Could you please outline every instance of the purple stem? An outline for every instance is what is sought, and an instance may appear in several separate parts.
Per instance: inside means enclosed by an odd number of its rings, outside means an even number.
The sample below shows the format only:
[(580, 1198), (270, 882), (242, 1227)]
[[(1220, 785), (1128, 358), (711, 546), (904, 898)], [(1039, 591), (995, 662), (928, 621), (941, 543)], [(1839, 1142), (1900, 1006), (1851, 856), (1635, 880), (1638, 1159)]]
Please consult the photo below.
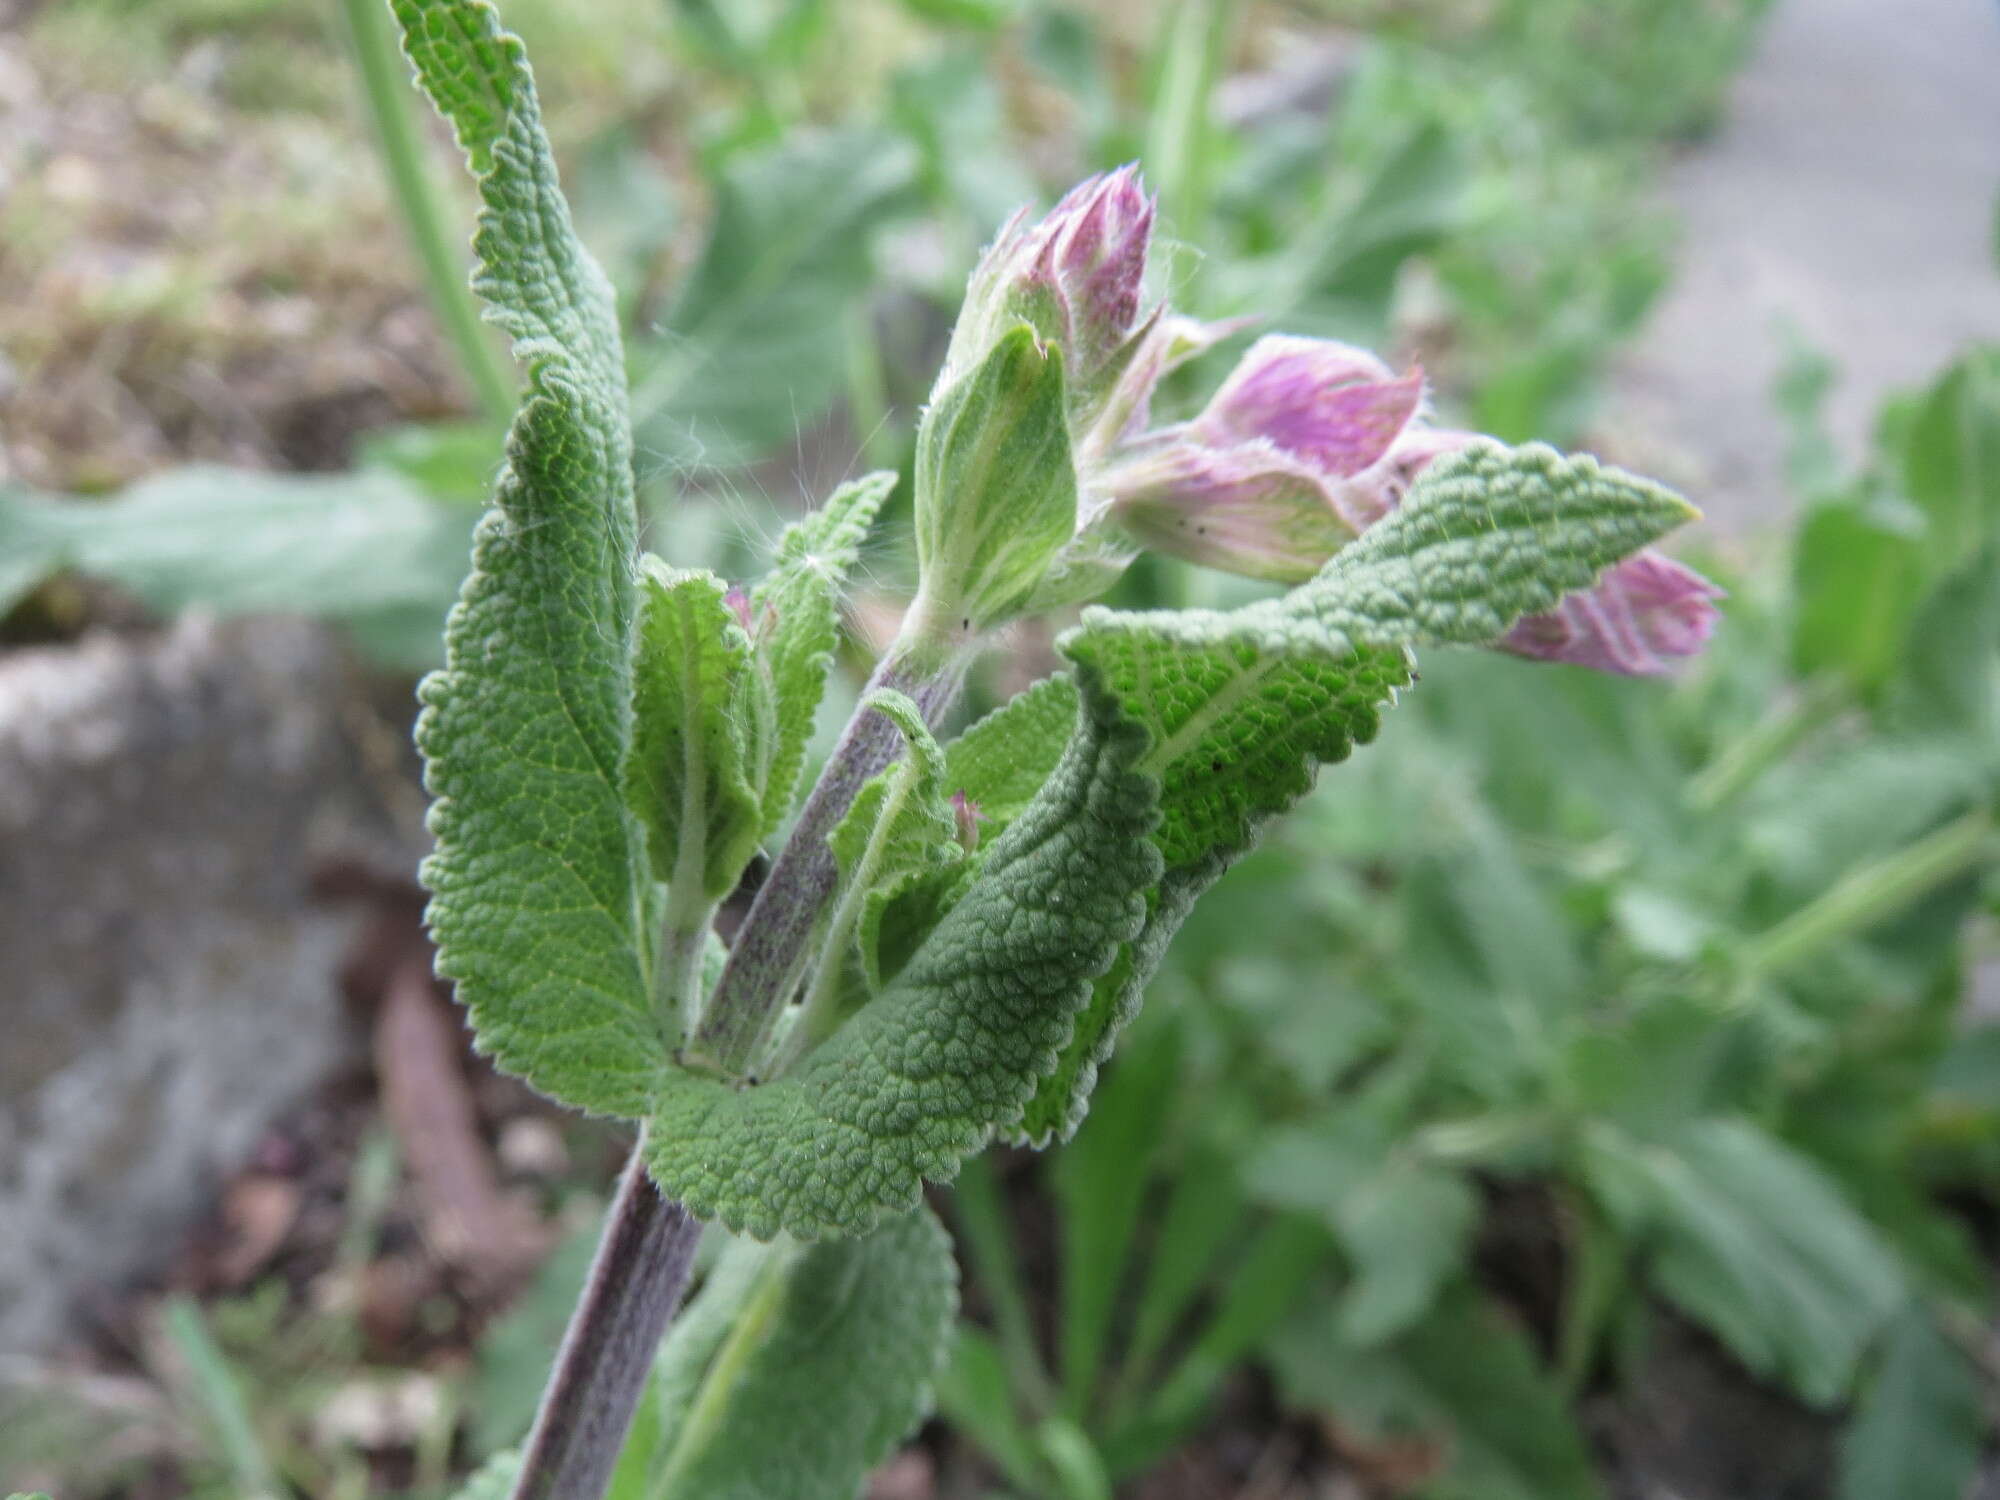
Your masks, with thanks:
[[(678, 1203), (661, 1196), (644, 1169), (642, 1140), (627, 1163), (581, 1298), (570, 1320), (516, 1477), (511, 1500), (602, 1500), (656, 1355), (682, 1296), (703, 1226)], [(818, 916), (833, 892), (838, 871), (826, 840), (865, 783), (901, 751), (901, 732), (881, 713), (861, 713), (852, 718), (802, 810), (796, 826), (746, 916), (708, 1009), (688, 1050), (741, 1077), (793, 988)], [(956, 661), (940, 665), (937, 654), (892, 652), (876, 669), (868, 688), (889, 687), (907, 694), (934, 728), (955, 700), (962, 676)]]
[[(863, 785), (893, 761), (902, 750), (901, 731), (883, 714), (861, 713), (851, 719), (806, 802), (791, 835), (757, 893), (727, 959), (713, 996), (685, 1052), (685, 1060), (746, 1079), (772, 1026), (796, 984), (816, 922), (834, 890), (839, 872), (827, 840)], [(913, 699), (927, 724), (935, 728), (955, 700), (962, 677), (956, 663), (922, 669), (906, 654), (892, 654), (879, 664), (866, 689), (891, 688)]]
[(512, 1493), (513, 1500), (599, 1500), (608, 1485), (663, 1336), (679, 1304), (704, 1225), (658, 1191), (644, 1170), (642, 1147), (635, 1147), (607, 1216), (603, 1235), (541, 1400)]

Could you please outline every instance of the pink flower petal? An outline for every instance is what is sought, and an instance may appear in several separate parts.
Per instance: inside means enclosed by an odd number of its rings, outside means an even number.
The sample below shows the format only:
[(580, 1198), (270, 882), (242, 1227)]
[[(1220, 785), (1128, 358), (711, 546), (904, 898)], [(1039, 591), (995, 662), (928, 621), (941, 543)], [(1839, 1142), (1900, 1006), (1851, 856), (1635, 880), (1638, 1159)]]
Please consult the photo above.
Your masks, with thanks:
[(1498, 644), (1502, 649), (1539, 660), (1564, 662), (1625, 675), (1644, 676), (1665, 674), (1675, 661), (1696, 655), (1706, 643), (1720, 617), (1714, 603), (1724, 592), (1705, 578), (1663, 554), (1649, 549), (1629, 558), (1608, 571), (1593, 589), (1569, 595), (1553, 612), (1523, 618)]
[(1196, 430), (1217, 446), (1263, 438), (1331, 478), (1348, 478), (1377, 463), (1416, 416), (1422, 404), (1424, 385), (1420, 371), (1397, 380), (1380, 360), (1366, 351), (1332, 341), (1269, 335), (1252, 346), (1195, 423)]
[(1355, 536), (1358, 529), (1342, 515), (1320, 477), (1265, 442), (1217, 449), (1192, 441), (1173, 441), (1158, 446), (1107, 475), (1120, 527), (1142, 546), (1161, 553), (1246, 576), (1291, 583), (1311, 578), (1331, 555)]

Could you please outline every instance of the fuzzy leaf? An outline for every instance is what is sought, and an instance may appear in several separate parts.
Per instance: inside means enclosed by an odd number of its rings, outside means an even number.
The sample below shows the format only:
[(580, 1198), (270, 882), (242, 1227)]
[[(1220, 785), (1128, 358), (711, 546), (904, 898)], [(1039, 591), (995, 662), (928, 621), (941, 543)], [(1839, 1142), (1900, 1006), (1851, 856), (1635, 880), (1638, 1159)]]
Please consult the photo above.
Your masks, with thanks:
[(758, 1234), (852, 1232), (916, 1200), (923, 1177), (946, 1177), (996, 1129), (1040, 1140), (1075, 1128), (1101, 1062), (1190, 904), (1252, 841), (1260, 824), (1308, 790), (1315, 767), (1369, 736), (1408, 672), (1408, 645), (1491, 639), (1687, 517), (1683, 501), (1586, 460), (1486, 446), (1433, 464), (1402, 507), (1287, 599), (1234, 612), (1120, 615), (1095, 609), (1060, 644), (1077, 669), (1078, 728), (1048, 784), (999, 839), (980, 875), (896, 978), (788, 1075), (741, 1091), (713, 1080), (674, 1075), (649, 1135), (650, 1165), (662, 1185), (701, 1212)]
[(760, 840), (764, 810), (749, 775), (756, 747), (745, 743), (746, 718), (741, 708), (750, 686), (751, 644), (727, 601), (727, 585), (712, 573), (670, 568), (651, 556), (644, 560), (637, 648), (634, 740), (626, 774), (632, 805), (647, 826), (654, 874), (670, 882), (683, 864), (699, 880), (707, 900), (718, 901), (732, 890)]
[(896, 474), (884, 470), (842, 485), (820, 509), (785, 528), (772, 569), (751, 593), (752, 624), (764, 683), (770, 759), (763, 776), (764, 836), (772, 835), (790, 811), (806, 749), (840, 635), (840, 591), (878, 511), (896, 484)]
[(1656, 1236), (1655, 1282), (1663, 1294), (1717, 1334), (1754, 1373), (1781, 1379), (1811, 1405), (1829, 1405), (1846, 1395), (1864, 1351), (1898, 1310), (1907, 1292), (1893, 1254), (1817, 1167), (1748, 1122), (1708, 1118), (1686, 1126), (1659, 1143), (1638, 1143), (1607, 1127), (1593, 1133), (1586, 1162), (1591, 1188), (1626, 1234)]
[(801, 1236), (860, 1233), (886, 1212), (914, 1207), (924, 1178), (948, 1178), (997, 1124), (1015, 1117), (1065, 1041), (1092, 981), (1141, 927), (1145, 890), (1159, 877), (1159, 857), (1145, 836), (1153, 820), (1154, 790), (1132, 767), (1143, 746), (1140, 732), (1110, 716), (1085, 715), (1060, 765), (1030, 808), (995, 843), (979, 878), (894, 981), (792, 1070), (773, 1082), (742, 1088), (690, 1073), (670, 1074), (647, 1136), (648, 1165), (658, 1182), (698, 1214), (765, 1238), (782, 1228)]
[(1694, 514), (1685, 501), (1655, 484), (1537, 444), (1515, 450), (1487, 442), (1428, 465), (1401, 508), (1334, 557), (1317, 577), (1282, 597), (1225, 614), (1194, 611), (1117, 614), (1096, 608), (1058, 645), (1149, 737), (1144, 768), (1160, 779), (1161, 821), (1155, 837), (1167, 864), (1140, 940), (1100, 982), (1057, 1069), (1044, 1082), (1017, 1133), (1037, 1145), (1075, 1131), (1099, 1068), (1136, 1006), (1171, 936), (1195, 901), (1254, 840), (1259, 826), (1309, 791), (1318, 764), (1340, 760), (1375, 734), (1381, 710), (1409, 680), (1408, 646), (1477, 643), (1499, 638), (1521, 615), (1542, 611)]
[(611, 288), (573, 235), (522, 47), (483, 0), (392, 0), (411, 62), (469, 158), (481, 195), (475, 286), (526, 368), (527, 387), (493, 503), (476, 532), (472, 570), (446, 628), (446, 666), (425, 681), (417, 739), (425, 758), (436, 847), (423, 869), (439, 965), (471, 1012), (479, 1046), (507, 1069), (573, 1106), (616, 1114), (644, 1114), (666, 1050), (648, 996), (655, 899), (639, 824), (624, 803), (622, 772), (632, 735), (635, 517), (622, 355)]
[(863, 711), (881, 712), (895, 722), (909, 748), (906, 756), (864, 785), (828, 841), (839, 867), (844, 888), (829, 949), (830, 961), (840, 961), (851, 941), (858, 954), (869, 989), (878, 989), (882, 980), (878, 949), (884, 912), (891, 902), (922, 884), (950, 876), (964, 859), (946, 789), (946, 762), (915, 703), (899, 692), (880, 688), (863, 701)]
[(1077, 694), (1073, 677), (1061, 675), (1038, 682), (967, 729), (946, 747), (946, 786), (952, 792), (962, 792), (975, 803), (989, 824), (1005, 826), (1025, 809), (1060, 758), (1077, 720)]
[(950, 1343), (957, 1305), (956, 1270), (948, 1235), (928, 1208), (886, 1221), (866, 1237), (815, 1244), (736, 1242), (726, 1251), (708, 1281), (676, 1322), (657, 1364), (664, 1446), (651, 1493), (719, 1500), (852, 1500), (864, 1478), (925, 1416)]

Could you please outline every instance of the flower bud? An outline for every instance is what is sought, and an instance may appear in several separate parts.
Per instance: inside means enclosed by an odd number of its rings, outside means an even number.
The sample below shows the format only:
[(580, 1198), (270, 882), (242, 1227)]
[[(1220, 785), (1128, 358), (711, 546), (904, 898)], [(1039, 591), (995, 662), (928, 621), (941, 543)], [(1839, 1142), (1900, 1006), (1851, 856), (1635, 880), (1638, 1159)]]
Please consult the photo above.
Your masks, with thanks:
[(1044, 342), (1061, 350), (1065, 369), (1079, 397), (1095, 385), (1127, 342), (1137, 319), (1156, 205), (1144, 190), (1135, 164), (1078, 183), (1043, 219), (1029, 224), (1024, 211), (1009, 222), (984, 254), (972, 275), (964, 308), (952, 335), (940, 388), (974, 367), (1009, 328), (1025, 322)]
[(979, 803), (971, 800), (962, 789), (951, 794), (950, 803), (953, 812), (957, 842), (967, 855), (977, 852), (980, 839), (980, 826), (984, 819)]
[(1022, 609), (1076, 529), (1077, 483), (1065, 415), (1063, 361), (1058, 346), (1045, 346), (1030, 326), (1018, 323), (995, 342), (980, 361), (943, 389), (926, 411), (919, 427), (915, 471), (917, 553), (920, 576), (918, 627), (933, 638), (992, 626)]

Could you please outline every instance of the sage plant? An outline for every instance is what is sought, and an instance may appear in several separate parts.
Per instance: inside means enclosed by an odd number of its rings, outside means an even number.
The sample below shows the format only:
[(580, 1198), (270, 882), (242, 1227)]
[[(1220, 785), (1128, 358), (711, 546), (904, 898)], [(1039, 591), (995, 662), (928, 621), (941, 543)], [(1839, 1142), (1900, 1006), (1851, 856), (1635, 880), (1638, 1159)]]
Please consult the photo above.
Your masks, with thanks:
[[(1672, 493), (1592, 461), (1435, 431), (1424, 418), (1422, 381), (1337, 344), (1265, 338), (1191, 423), (1156, 425), (1151, 402), (1163, 374), (1229, 332), (1144, 303), (1153, 209), (1133, 168), (1083, 183), (1042, 220), (1015, 219), (980, 261), (919, 430), (914, 474), (918, 593), (835, 750), (794, 815), (810, 728), (834, 654), (843, 581), (895, 475), (853, 481), (784, 533), (772, 571), (746, 589), (638, 552), (624, 361), (610, 286), (573, 235), (523, 51), (485, 0), (390, 0), (420, 82), (453, 126), (479, 184), (476, 287), (525, 368), (526, 392), (417, 731), (432, 793), (429, 926), (483, 1051), (571, 1107), (636, 1123), (640, 1137), (525, 1450), (480, 1481), (481, 1493), (597, 1500), (641, 1411), (632, 1493), (841, 1498), (922, 1418), (955, 1311), (952, 1247), (922, 1193), (997, 1138), (1045, 1146), (1070, 1134), (1169, 940), (1195, 900), (1330, 763), (1373, 735), (1427, 645), (1486, 644), (1640, 671), (1695, 648), (1713, 615), (1705, 583), (1642, 549), (1693, 513)], [(967, 661), (1009, 619), (1097, 594), (1145, 547), (1295, 583), (1284, 595), (1228, 612), (1084, 612), (1057, 641), (1065, 668), (941, 745)], [(785, 835), (728, 951), (712, 922), (755, 855)], [(705, 1223), (736, 1236), (675, 1321)]]

